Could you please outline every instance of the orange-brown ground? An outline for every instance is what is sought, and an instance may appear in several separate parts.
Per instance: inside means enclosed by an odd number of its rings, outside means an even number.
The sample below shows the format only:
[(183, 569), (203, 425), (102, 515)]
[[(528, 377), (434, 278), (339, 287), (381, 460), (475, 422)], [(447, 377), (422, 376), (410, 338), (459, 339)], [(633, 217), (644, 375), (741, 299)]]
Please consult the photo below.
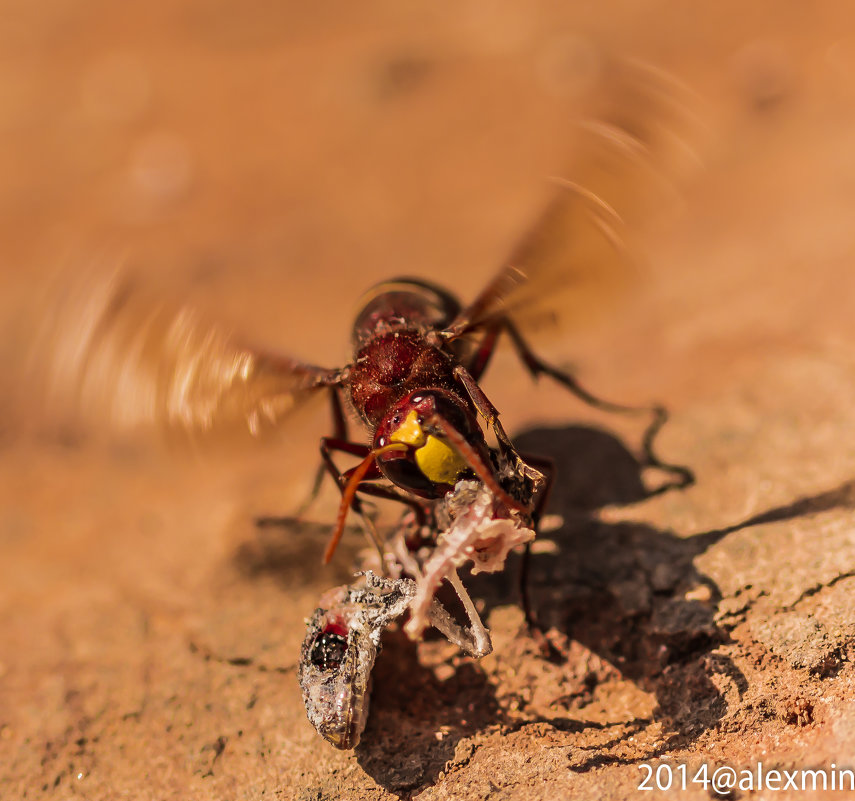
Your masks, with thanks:
[[(485, 385), (521, 444), (556, 458), (562, 471), (554, 503), (566, 523), (533, 558), (533, 605), (571, 655), (565, 662), (544, 661), (523, 631), (512, 575), (478, 584), (497, 648), (476, 664), (436, 640), (414, 647), (392, 635), (377, 665), (373, 709), (361, 748), (340, 754), (319, 738), (305, 719), (294, 672), (304, 622), (322, 590), (348, 579), (356, 543), (328, 570), (318, 564), (325, 528), (278, 534), (253, 529), (253, 514), (293, 511), (307, 491), (325, 415), (307, 413), (276, 442), (188, 455), (46, 427), (9, 401), (0, 424), (0, 798), (118, 799), (531, 799), (632, 797), (644, 763), (750, 767), (855, 766), (855, 620), (855, 377), (853, 296), (855, 243), (855, 19), (850, 4), (644, 2), (496, 4), (473, 0), (447, 8), (430, 2), (234, 3), (191, 0), (141, 3), (1, 0), (0, 85), (0, 350), (13, 382), (19, 355), (41, 321), (36, 299), (51, 276), (119, 259), (186, 294), (252, 339), (323, 364), (342, 363), (355, 299), (375, 279), (402, 273), (430, 276), (471, 297), (539, 207), (546, 177), (563, 164), (575, 80), (598, 51), (646, 59), (672, 72), (695, 92), (703, 125), (705, 169), (648, 243), (649, 276), (630, 305), (583, 330), (537, 342), (550, 358), (574, 362), (590, 387), (624, 402), (666, 401), (674, 415), (658, 447), (697, 470), (696, 487), (641, 502), (632, 459), (638, 426), (592, 414), (547, 384), (533, 389), (510, 357), (499, 357)], [(335, 498), (327, 494), (313, 514), (331, 521)], [(710, 792), (692, 784), (676, 797), (707, 798)]]

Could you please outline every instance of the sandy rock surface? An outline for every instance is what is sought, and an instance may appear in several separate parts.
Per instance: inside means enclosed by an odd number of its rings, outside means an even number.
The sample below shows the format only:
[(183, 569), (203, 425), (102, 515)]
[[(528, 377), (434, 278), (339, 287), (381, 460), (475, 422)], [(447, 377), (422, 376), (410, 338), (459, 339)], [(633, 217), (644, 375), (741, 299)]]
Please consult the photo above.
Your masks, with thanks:
[[(3, 799), (530, 799), (634, 797), (649, 765), (688, 785), (669, 797), (717, 797), (694, 777), (703, 765), (740, 771), (855, 768), (855, 450), (855, 270), (855, 157), (855, 16), (849, 4), (635, 2), (495, 4), (471, 0), (449, 11), (430, 3), (235, 4), (194, 0), (138, 4), (0, 1), (0, 318), (4, 364), (0, 450), (0, 794)], [(697, 103), (703, 165), (674, 208), (644, 236), (645, 273), (630, 299), (587, 324), (532, 338), (539, 352), (576, 370), (600, 394), (629, 403), (663, 400), (673, 415), (656, 444), (662, 454), (695, 470), (695, 487), (647, 498), (636, 460), (640, 423), (594, 413), (544, 381), (534, 388), (510, 354), (499, 355), (484, 384), (522, 450), (554, 458), (560, 475), (551, 508), (565, 523), (537, 543), (530, 590), (540, 622), (567, 657), (545, 660), (522, 624), (514, 561), (503, 575), (471, 582), (495, 639), (495, 653), (475, 663), (438, 639), (414, 646), (392, 631), (376, 666), (371, 718), (356, 752), (336, 752), (306, 721), (294, 672), (305, 623), (322, 591), (348, 580), (360, 542), (351, 536), (328, 569), (319, 562), (337, 499), (330, 489), (312, 509), (313, 524), (285, 530), (255, 528), (255, 515), (293, 512), (309, 490), (326, 411), (309, 408), (271, 439), (165, 450), (145, 434), (121, 440), (39, 415), (22, 372), (23, 356), (45, 321), (44, 288), (117, 262), (195, 302), (252, 341), (328, 366), (347, 360), (348, 324), (360, 293), (378, 279), (402, 273), (428, 276), (472, 298), (534, 215), (544, 195), (544, 178), (561, 170), (578, 93), (607, 52), (654, 62), (685, 84)], [(800, 787), (756, 797), (805, 798)]]

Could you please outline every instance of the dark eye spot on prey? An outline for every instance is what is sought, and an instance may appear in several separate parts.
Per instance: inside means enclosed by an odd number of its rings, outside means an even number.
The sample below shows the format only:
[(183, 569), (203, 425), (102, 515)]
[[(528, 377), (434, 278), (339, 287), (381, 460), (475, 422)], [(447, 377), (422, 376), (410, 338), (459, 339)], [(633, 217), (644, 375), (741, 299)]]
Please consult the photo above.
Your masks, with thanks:
[(348, 644), (346, 635), (330, 631), (324, 631), (317, 636), (310, 653), (310, 660), (313, 665), (324, 672), (334, 671), (338, 669), (345, 656)]

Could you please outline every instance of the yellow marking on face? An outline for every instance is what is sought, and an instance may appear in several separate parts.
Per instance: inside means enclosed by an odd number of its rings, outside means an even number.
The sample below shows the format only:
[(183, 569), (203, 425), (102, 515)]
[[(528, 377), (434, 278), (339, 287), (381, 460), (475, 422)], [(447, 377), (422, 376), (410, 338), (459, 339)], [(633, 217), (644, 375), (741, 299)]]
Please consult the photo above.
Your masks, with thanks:
[(416, 464), (427, 479), (434, 483), (453, 485), (468, 466), (460, 454), (440, 438), (425, 433), (419, 421), (415, 410), (411, 410), (404, 421), (389, 437), (390, 441), (403, 443), (414, 447)]
[(411, 410), (404, 421), (389, 437), (390, 441), (404, 443), (418, 448), (424, 445), (427, 437), (418, 419), (418, 416), (415, 410)]
[(417, 465), (423, 474), (433, 483), (454, 485), (462, 473), (466, 470), (468, 466), (459, 453), (442, 440), (429, 434), (425, 445), (417, 449), (415, 455)]

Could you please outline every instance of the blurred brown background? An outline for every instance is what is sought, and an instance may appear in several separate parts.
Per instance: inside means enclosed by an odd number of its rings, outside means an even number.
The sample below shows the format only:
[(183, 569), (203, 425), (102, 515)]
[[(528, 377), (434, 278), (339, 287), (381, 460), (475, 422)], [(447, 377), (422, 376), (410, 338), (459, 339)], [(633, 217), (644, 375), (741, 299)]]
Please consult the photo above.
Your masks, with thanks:
[[(325, 417), (308, 415), (274, 443), (210, 454), (169, 454), (141, 442), (117, 444), (53, 427), (9, 401), (0, 431), (0, 792), (4, 798), (444, 798), (627, 797), (639, 782), (638, 762), (666, 755), (678, 761), (708, 756), (737, 766), (766, 755), (783, 766), (855, 761), (850, 665), (855, 541), (850, 533), (855, 327), (852, 312), (855, 193), (855, 19), (849, 3), (611, 1), (598, 4), (485, 2), (227, 3), (221, 0), (129, 3), (2, 0), (0, 8), (0, 316), (7, 401), (25, 384), (19, 368), (40, 323), (42, 288), (101, 265), (123, 263), (196, 302), (252, 340), (327, 366), (346, 360), (349, 322), (360, 292), (380, 278), (402, 273), (429, 276), (471, 298), (538, 210), (550, 177), (566, 163), (569, 132), (580, 117), (578, 98), (605, 54), (644, 60), (672, 73), (696, 99), (703, 169), (668, 218), (646, 236), (647, 273), (631, 304), (583, 329), (535, 343), (554, 360), (575, 363), (589, 386), (622, 402), (666, 401), (675, 415), (659, 447), (699, 472), (695, 489), (607, 513), (595, 533), (574, 531), (539, 575), (574, 656), (553, 666), (519, 643), (513, 591), (493, 610), (498, 653), (475, 666), (458, 664), (442, 643), (389, 648), (379, 669), (385, 680), (361, 753), (335, 754), (306, 723), (292, 672), (303, 625), (321, 590), (347, 578), (352, 549), (330, 573), (317, 566), (323, 531), (270, 543), (252, 529), (252, 514), (293, 511), (307, 490)], [(510, 357), (501, 357), (485, 384), (510, 428), (595, 419), (632, 448), (637, 426), (593, 416), (547, 385), (534, 392)], [(595, 604), (583, 580), (593, 566), (605, 567)], [(583, 541), (611, 547), (586, 567)], [(326, 496), (314, 513), (331, 520), (335, 498)], [(585, 628), (600, 606), (613, 616)], [(609, 637), (638, 646), (629, 656)], [(573, 575), (553, 576), (559, 559)]]

